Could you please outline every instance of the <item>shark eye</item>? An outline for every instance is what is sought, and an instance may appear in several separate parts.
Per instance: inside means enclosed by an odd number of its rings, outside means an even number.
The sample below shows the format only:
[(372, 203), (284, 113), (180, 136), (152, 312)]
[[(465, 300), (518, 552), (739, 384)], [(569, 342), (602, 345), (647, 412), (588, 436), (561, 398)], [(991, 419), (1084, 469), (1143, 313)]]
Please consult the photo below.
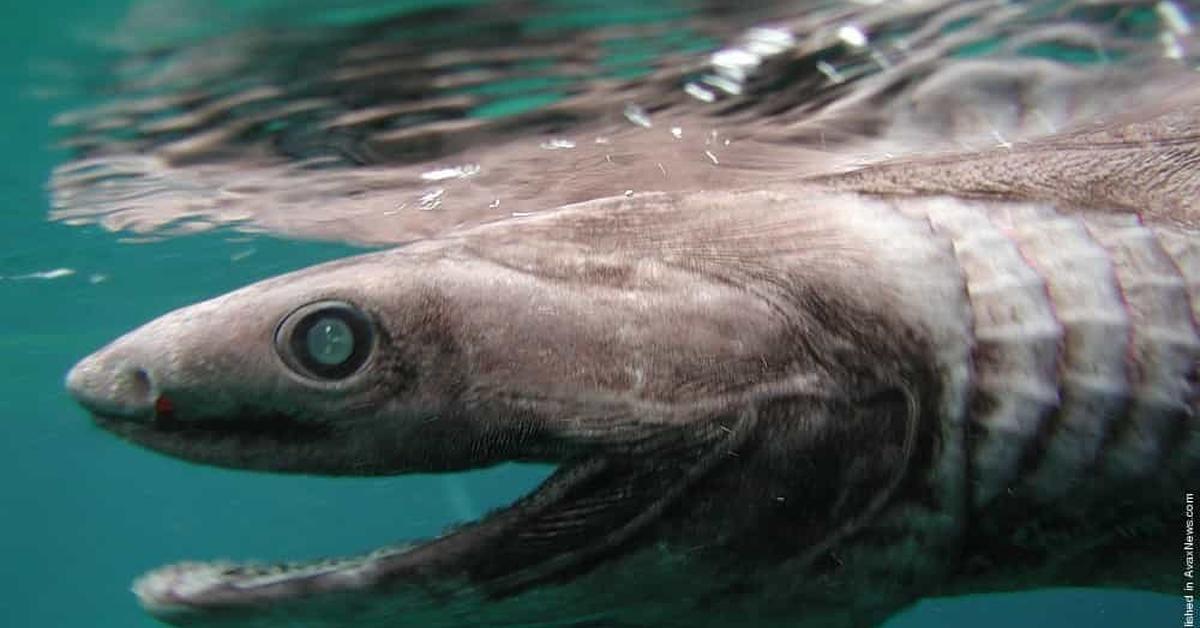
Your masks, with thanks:
[(297, 372), (308, 377), (324, 380), (341, 380), (357, 372), (370, 355), (374, 342), (372, 326), (366, 314), (351, 304), (339, 301), (321, 301), (306, 305), (292, 312), (281, 321), (275, 333), (275, 349), (287, 365)]

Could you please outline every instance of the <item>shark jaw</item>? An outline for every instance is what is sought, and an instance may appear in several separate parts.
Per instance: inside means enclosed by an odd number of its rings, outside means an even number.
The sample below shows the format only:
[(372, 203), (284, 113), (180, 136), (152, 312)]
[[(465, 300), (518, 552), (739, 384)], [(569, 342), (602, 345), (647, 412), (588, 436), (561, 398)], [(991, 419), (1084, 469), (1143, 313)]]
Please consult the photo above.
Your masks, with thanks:
[[(664, 545), (646, 545), (634, 539), (636, 527), (621, 528), (581, 551), (538, 536), (547, 532), (547, 520), (568, 529), (562, 518), (580, 510), (580, 504), (603, 504), (615, 479), (622, 484), (631, 470), (622, 463), (593, 458), (563, 464), (533, 492), (477, 520), (453, 528), (437, 538), (376, 549), (368, 553), (321, 560), (272, 563), (217, 561), (176, 563), (155, 569), (139, 577), (131, 587), (142, 607), (155, 618), (173, 625), (198, 626), (292, 625), (286, 622), (304, 621), (304, 625), (397, 625), (436, 625), (449, 614), (533, 613), (530, 618), (567, 622), (605, 615), (604, 606), (572, 603), (566, 617), (563, 608), (536, 603), (532, 611), (522, 600), (547, 596), (541, 585), (558, 585), (554, 594), (589, 600), (613, 578), (621, 579), (622, 569), (596, 568), (607, 563), (615, 567), (628, 558), (647, 563), (651, 570), (674, 579), (688, 573), (682, 560)], [(662, 514), (661, 500), (651, 493), (645, 501), (621, 505), (620, 511), (634, 510), (652, 519)], [(580, 535), (597, 536), (590, 530), (580, 529)]]

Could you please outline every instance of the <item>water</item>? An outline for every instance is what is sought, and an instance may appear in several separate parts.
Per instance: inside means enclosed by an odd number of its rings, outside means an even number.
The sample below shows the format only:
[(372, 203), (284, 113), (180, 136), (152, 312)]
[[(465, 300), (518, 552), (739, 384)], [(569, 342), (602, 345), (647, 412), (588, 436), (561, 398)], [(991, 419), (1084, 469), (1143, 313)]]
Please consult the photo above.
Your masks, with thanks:
[[(276, 273), (355, 252), (349, 247), (212, 233), (143, 244), (123, 243), (119, 236), (93, 228), (73, 228), (46, 222), (45, 176), (60, 156), (47, 148), (53, 139), (46, 123), (54, 111), (68, 107), (71, 99), (41, 100), (33, 92), (53, 82), (54, 62), (81, 50), (74, 37), (99, 30), (122, 14), (123, 4), (43, 0), (6, 7), (0, 40), (0, 138), (4, 138), (0, 184), (5, 202), (0, 218), (0, 376), (0, 418), (8, 429), (0, 444), (0, 625), (15, 627), (135, 627), (156, 625), (141, 614), (127, 588), (132, 578), (150, 567), (187, 558), (282, 559), (361, 551), (393, 541), (435, 534), (453, 521), (476, 516), (529, 490), (546, 470), (511, 466), (452, 478), (417, 476), (390, 479), (348, 480), (271, 476), (194, 466), (131, 447), (95, 429), (62, 391), (61, 377), (72, 362), (137, 323), (171, 309)], [(1179, 626), (1183, 604), (1175, 597), (1137, 592), (1068, 590), (1035, 592), (925, 602), (888, 623), (889, 628), (946, 627)]]

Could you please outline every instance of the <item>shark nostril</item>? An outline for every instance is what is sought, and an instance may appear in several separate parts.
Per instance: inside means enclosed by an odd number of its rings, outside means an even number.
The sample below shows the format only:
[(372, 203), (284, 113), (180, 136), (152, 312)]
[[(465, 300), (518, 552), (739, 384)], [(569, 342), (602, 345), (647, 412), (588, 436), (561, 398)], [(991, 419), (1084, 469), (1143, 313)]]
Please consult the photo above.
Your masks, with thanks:
[(126, 409), (127, 414), (139, 416), (155, 416), (158, 411), (157, 405), (158, 393), (155, 380), (146, 368), (129, 366), (125, 368), (118, 376), (113, 391), (116, 401)]
[(130, 396), (135, 399), (148, 401), (151, 397), (153, 388), (151, 379), (149, 374), (144, 368), (135, 368), (130, 376)]

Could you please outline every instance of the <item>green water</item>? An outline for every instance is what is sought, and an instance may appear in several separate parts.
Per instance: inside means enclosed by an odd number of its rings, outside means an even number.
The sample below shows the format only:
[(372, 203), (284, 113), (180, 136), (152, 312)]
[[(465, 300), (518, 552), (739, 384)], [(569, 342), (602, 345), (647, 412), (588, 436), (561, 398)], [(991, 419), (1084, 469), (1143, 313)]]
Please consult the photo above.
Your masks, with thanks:
[[(140, 572), (163, 563), (192, 558), (279, 559), (355, 552), (403, 539), (436, 534), (448, 524), (512, 500), (544, 476), (544, 469), (507, 467), (451, 478), (420, 476), (378, 480), (337, 480), (230, 472), (180, 463), (126, 445), (94, 429), (61, 389), (61, 378), (72, 362), (136, 324), (165, 311), (269, 275), (354, 252), (348, 247), (218, 233), (147, 244), (126, 243), (111, 233), (47, 223), (43, 183), (56, 158), (47, 121), (54, 112), (71, 106), (70, 98), (44, 99), (36, 92), (55, 83), (57, 64), (84, 53), (76, 38), (101, 31), (119, 18), (124, 4), (45, 0), (6, 6), (0, 25), (0, 138), (2, 142), (0, 238), (0, 419), (8, 429), (0, 448), (0, 627), (135, 627), (155, 625), (140, 613), (127, 585)], [(1052, 591), (924, 603), (889, 623), (889, 628), (927, 626), (1018, 627), (1107, 626), (1181, 626), (1182, 601), (1174, 597), (1132, 592)]]

